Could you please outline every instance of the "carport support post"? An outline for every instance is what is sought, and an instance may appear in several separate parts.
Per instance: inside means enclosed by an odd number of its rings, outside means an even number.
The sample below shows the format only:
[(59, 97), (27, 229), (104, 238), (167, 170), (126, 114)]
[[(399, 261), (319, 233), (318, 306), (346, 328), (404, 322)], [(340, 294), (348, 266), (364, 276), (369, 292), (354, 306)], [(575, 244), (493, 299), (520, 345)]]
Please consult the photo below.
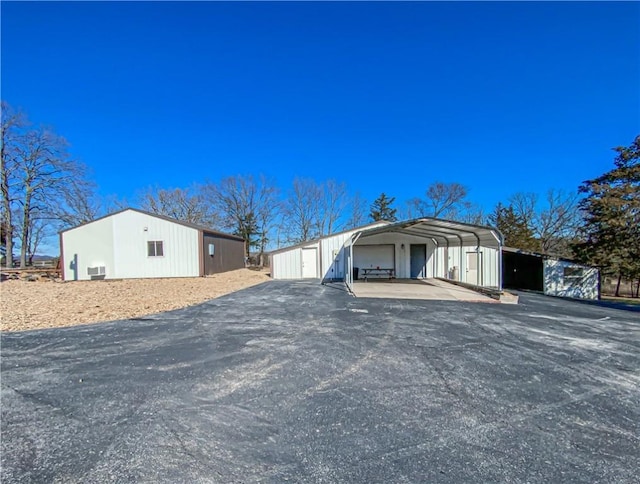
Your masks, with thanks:
[(353, 277), (353, 247), (359, 238), (362, 232), (358, 232), (352, 239), (351, 243), (349, 247), (349, 255), (348, 274), (345, 274), (345, 282), (350, 281), (347, 285), (348, 290), (353, 294), (353, 290), (352, 285), (354, 284)]
[(497, 273), (498, 279), (498, 288), (500, 292), (501, 293), (502, 293), (503, 287), (503, 274), (502, 263), (503, 265), (502, 256), (502, 247), (500, 243), (498, 245), (498, 275)]
[(481, 275), (483, 265), (482, 264), (480, 258), (480, 248), (481, 242), (479, 237), (475, 232), (474, 235), (476, 239), (477, 244), (476, 249), (476, 284), (477, 286), (481, 286)]
[(497, 253), (498, 265), (497, 275), (498, 283), (498, 289), (502, 294), (503, 289), (503, 285), (502, 252), (503, 239), (502, 234), (498, 235), (493, 231), (490, 232), (496, 240), (498, 248), (497, 247), (498, 255)]
[[(458, 235), (459, 241), (460, 241), (459, 260), (458, 279), (461, 283), (462, 281), (462, 271), (463, 251), (463, 242), (462, 237)], [(466, 281), (467, 280), (463, 281), (466, 282)]]
[[(435, 247), (434, 252), (434, 270), (433, 275), (434, 277), (438, 277), (438, 249), (439, 247), (437, 241), (433, 238), (431, 238), (432, 243), (433, 242)], [(425, 278), (426, 276), (426, 266), (425, 268)], [(426, 258), (426, 253), (425, 256)]]
[(444, 255), (443, 254), (444, 264), (444, 278), (449, 279), (449, 240), (447, 237), (446, 242), (446, 251)]
[(480, 249), (479, 240), (476, 249), (476, 265), (477, 269), (476, 274), (476, 285), (480, 287), (482, 266), (480, 255)]

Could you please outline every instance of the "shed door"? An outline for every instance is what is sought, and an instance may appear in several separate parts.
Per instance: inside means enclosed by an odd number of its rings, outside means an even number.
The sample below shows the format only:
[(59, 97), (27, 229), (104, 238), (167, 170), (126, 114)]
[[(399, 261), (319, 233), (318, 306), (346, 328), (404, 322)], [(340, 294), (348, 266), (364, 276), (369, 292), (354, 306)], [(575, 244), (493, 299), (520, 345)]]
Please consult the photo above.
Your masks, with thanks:
[(317, 248), (302, 248), (302, 278), (317, 278)]
[(410, 244), (410, 278), (424, 278), (426, 275), (426, 244)]
[(466, 282), (470, 284), (481, 285), (481, 281), (479, 278), (479, 270), (482, 265), (481, 262), (482, 253), (471, 252), (467, 252), (466, 269)]

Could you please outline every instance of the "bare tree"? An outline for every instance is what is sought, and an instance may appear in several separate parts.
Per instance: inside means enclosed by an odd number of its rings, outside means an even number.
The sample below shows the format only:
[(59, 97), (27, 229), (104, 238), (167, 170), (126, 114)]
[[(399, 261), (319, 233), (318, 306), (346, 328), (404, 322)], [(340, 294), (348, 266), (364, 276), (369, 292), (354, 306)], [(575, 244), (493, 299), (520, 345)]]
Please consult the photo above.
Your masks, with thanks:
[(354, 228), (359, 227), (363, 225), (367, 222), (367, 215), (368, 205), (366, 201), (361, 196), (358, 192), (353, 196), (350, 202), (350, 215), (345, 225), (348, 228)]
[(430, 185), (426, 191), (424, 199), (415, 198), (408, 201), (409, 212), (412, 216), (421, 217), (428, 217), (456, 219), (468, 208), (469, 204), (465, 199), (468, 193), (466, 187), (458, 183), (451, 183), (435, 182)]
[(318, 236), (318, 225), (317, 221), (319, 208), (323, 195), (321, 186), (317, 184), (314, 180), (301, 178), (295, 178), (283, 207), (283, 227), (289, 241), (293, 243), (303, 242)]
[(3, 102), (2, 107), (2, 219), (8, 253), (7, 264), (11, 264), (14, 234), (17, 230), (20, 246), (20, 265), (23, 269), (32, 258), (40, 242), (74, 214), (82, 203), (82, 196), (90, 194), (91, 186), (86, 180), (86, 171), (84, 166), (70, 157), (66, 140), (49, 128), (43, 127), (33, 128), (22, 114), (14, 112), (8, 104)]
[(34, 256), (36, 253), (41, 243), (45, 238), (54, 234), (54, 226), (49, 222), (51, 221), (46, 219), (34, 218), (31, 223), (31, 228), (29, 232), (29, 238), (27, 242), (27, 261), (28, 265), (32, 265)]
[(455, 217), (455, 220), (466, 223), (477, 225), (484, 225), (487, 221), (487, 216), (481, 206), (468, 202), (464, 205), (464, 209)]
[(60, 220), (62, 228), (71, 227), (92, 221), (101, 215), (102, 211), (102, 203), (97, 197), (95, 191), (95, 185), (91, 182), (84, 178), (77, 178), (71, 180), (65, 190), (61, 192), (61, 196), (55, 209), (56, 217)]
[(553, 253), (559, 255), (570, 255), (570, 245), (576, 235), (579, 224), (578, 194), (555, 189), (549, 189), (541, 205), (537, 193), (515, 193), (509, 200), (514, 212), (533, 233), (537, 244), (537, 250), (547, 253)]
[(18, 200), (20, 207), (20, 239), (21, 243), (20, 258), (20, 268), (26, 268), (30, 234), (35, 219), (54, 221), (58, 220), (57, 208), (61, 197), (77, 180), (82, 180), (85, 174), (83, 166), (70, 158), (67, 148), (67, 141), (46, 127), (26, 131), (17, 147), (17, 168), (19, 173)]
[(260, 186), (258, 192), (258, 196), (256, 212), (256, 216), (259, 234), (259, 264), (264, 267), (264, 254), (270, 239), (270, 235), (274, 227), (281, 208), (281, 203), (279, 199), (279, 190), (275, 183), (262, 175), (260, 178)]
[(1, 159), (0, 176), (0, 184), (2, 196), (1, 217), (2, 224), (3, 242), (5, 246), (6, 262), (6, 267), (12, 267), (13, 259), (13, 245), (15, 225), (13, 214), (13, 209), (17, 195), (16, 191), (18, 165), (17, 160), (17, 148), (18, 140), (22, 131), (29, 124), (26, 118), (21, 112), (15, 112), (6, 102), (2, 101), (1, 108), (1, 126), (0, 155)]
[(347, 205), (347, 191), (344, 183), (330, 179), (319, 186), (321, 196), (318, 202), (317, 227), (318, 236), (322, 236), (334, 233), (338, 228), (338, 223)]
[(526, 192), (517, 192), (509, 198), (509, 205), (513, 208), (514, 212), (522, 221), (525, 225), (534, 230), (537, 220), (537, 214), (538, 196), (536, 193)]
[(204, 195), (201, 188), (197, 185), (190, 188), (174, 188), (172, 189), (150, 188), (142, 195), (142, 199), (140, 204), (143, 209), (150, 212), (174, 218), (182, 221), (211, 227), (215, 227), (219, 223), (219, 219)]
[(244, 238), (246, 242), (246, 254), (249, 258), (251, 247), (257, 247), (263, 253), (268, 242), (268, 236), (278, 211), (278, 192), (276, 187), (262, 175), (257, 182), (252, 175), (227, 177), (216, 184), (209, 183), (205, 187), (206, 197), (222, 215), (221, 224), (228, 229), (233, 230), (235, 234)]
[(102, 213), (109, 214), (123, 210), (131, 206), (131, 205), (125, 198), (121, 198), (114, 194), (112, 194), (102, 198), (101, 206), (102, 204)]
[(538, 213), (536, 218), (535, 229), (540, 242), (541, 249), (545, 253), (553, 253), (561, 255), (569, 255), (569, 244), (573, 242), (576, 236), (580, 222), (580, 213), (578, 208), (579, 198), (577, 193), (568, 193), (561, 190), (550, 189), (546, 195), (545, 203), (545, 208)]

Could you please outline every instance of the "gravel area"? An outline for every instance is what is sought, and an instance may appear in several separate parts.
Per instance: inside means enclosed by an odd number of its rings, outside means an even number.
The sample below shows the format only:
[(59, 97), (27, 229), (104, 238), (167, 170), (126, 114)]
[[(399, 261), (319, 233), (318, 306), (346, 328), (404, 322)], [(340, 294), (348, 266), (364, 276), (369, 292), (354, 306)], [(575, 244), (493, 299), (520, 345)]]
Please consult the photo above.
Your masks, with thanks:
[(202, 278), (141, 279), (64, 282), (59, 281), (31, 282), (20, 280), (4, 280), (0, 285), (1, 331), (16, 331), (69, 326), (103, 321), (132, 318), (193, 305), (270, 280), (266, 272), (241, 269)]

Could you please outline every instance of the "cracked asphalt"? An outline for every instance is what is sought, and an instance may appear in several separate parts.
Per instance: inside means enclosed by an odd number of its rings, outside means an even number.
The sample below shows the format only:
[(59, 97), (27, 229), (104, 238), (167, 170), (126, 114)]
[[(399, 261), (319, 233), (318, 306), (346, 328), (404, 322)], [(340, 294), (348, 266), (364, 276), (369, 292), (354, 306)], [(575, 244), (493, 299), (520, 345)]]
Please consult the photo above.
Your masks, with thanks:
[(2, 482), (278, 482), (640, 482), (640, 313), (522, 293), (519, 305), (351, 298), (338, 286), (321, 286), (317, 283), (273, 281), (192, 307), (138, 319), (68, 328), (1, 334)]

